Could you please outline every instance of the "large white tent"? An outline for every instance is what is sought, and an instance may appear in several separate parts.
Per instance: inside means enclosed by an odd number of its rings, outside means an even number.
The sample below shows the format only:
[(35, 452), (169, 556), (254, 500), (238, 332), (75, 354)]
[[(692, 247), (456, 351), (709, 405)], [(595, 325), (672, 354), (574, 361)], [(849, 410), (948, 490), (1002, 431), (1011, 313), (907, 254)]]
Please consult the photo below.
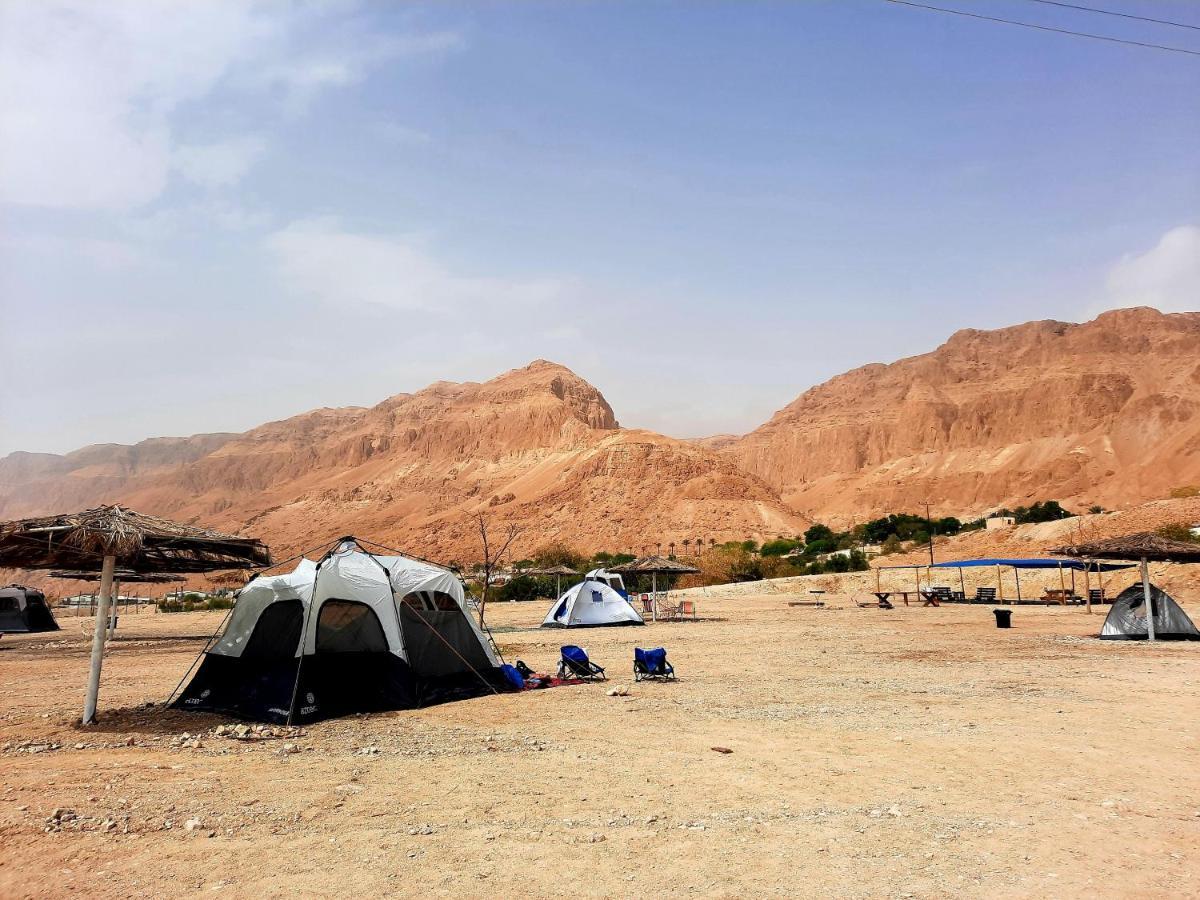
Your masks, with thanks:
[(626, 599), (602, 581), (586, 580), (569, 588), (552, 606), (541, 627), (594, 627), (644, 624), (642, 617)]
[(174, 705), (179, 708), (222, 712), (250, 719), (279, 722), (311, 721), (355, 712), (407, 708), (505, 690), (508, 686), (490, 643), (467, 612), (462, 584), (452, 571), (403, 556), (366, 554), (352, 541), (344, 541), (318, 563), (303, 559), (292, 573), (253, 580), (241, 590), (228, 625)]

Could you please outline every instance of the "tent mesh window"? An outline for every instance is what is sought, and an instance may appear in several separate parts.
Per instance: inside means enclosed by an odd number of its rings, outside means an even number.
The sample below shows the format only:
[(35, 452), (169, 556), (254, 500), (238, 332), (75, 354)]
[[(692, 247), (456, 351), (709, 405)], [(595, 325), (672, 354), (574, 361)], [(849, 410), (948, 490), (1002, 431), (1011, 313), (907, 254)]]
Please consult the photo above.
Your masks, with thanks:
[(18, 611), (19, 608), (17, 598), (10, 596), (6, 596), (4, 597), (0, 597), (0, 611)]
[(380, 622), (372, 609), (364, 603), (338, 599), (330, 599), (321, 606), (318, 620), (316, 638), (316, 653), (386, 652), (388, 648)]
[(452, 596), (440, 591), (417, 591), (406, 595), (401, 602), (415, 609), (433, 611), (437, 610), (444, 611), (453, 611), (458, 609), (458, 604)]
[(242, 653), (243, 658), (265, 660), (286, 660), (295, 656), (300, 640), (303, 625), (304, 609), (300, 598), (272, 603), (262, 612)]
[(408, 661), (414, 672), (429, 678), (486, 669), (491, 665), (473, 629), (453, 597), (440, 592), (417, 592), (426, 595), (433, 607), (423, 609), (406, 601), (401, 607), (400, 621)]

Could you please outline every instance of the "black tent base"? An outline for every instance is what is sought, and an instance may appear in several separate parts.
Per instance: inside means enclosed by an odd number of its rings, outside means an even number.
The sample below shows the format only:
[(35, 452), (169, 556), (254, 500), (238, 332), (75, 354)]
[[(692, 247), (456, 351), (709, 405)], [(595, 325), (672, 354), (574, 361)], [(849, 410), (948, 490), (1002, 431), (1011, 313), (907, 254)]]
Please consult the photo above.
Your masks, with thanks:
[(171, 706), (176, 709), (221, 714), (250, 721), (281, 724), (303, 724), (359, 713), (409, 709), (515, 690), (497, 668), (433, 677), (418, 677), (403, 660), (387, 652), (374, 653), (321, 653), (305, 657), (301, 665), (298, 658), (254, 660), (208, 653), (189, 685)]
[(540, 627), (547, 628), (567, 629), (588, 628), (619, 627), (626, 626), (641, 626), (645, 625), (645, 621), (636, 621), (624, 620), (619, 622), (603, 623), (593, 623), (568, 625), (556, 622), (548, 623), (543, 623)]
[[(1200, 635), (1172, 633), (1162, 634), (1156, 633), (1156, 641), (1200, 641)], [(1129, 635), (1099, 635), (1099, 640), (1120, 641), (1148, 641), (1148, 635), (1144, 634), (1138, 635)]]

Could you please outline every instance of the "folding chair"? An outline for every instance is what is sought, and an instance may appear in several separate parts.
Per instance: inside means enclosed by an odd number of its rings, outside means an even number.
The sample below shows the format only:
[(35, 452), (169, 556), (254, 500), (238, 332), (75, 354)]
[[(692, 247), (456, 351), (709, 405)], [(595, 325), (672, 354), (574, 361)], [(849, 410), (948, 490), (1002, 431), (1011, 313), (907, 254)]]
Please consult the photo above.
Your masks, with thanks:
[(689, 617), (696, 621), (697, 615), (695, 601), (686, 599), (679, 600), (678, 611), (678, 617), (681, 619)]
[(571, 645), (561, 646), (561, 656), (558, 667), (557, 674), (558, 678), (580, 678), (588, 680), (606, 680), (605, 669), (590, 661), (585, 650), (577, 646)]
[(666, 650), (662, 648), (649, 649), (635, 648), (633, 666), (635, 682), (648, 679), (665, 681), (670, 680), (676, 680), (673, 667), (666, 658)]

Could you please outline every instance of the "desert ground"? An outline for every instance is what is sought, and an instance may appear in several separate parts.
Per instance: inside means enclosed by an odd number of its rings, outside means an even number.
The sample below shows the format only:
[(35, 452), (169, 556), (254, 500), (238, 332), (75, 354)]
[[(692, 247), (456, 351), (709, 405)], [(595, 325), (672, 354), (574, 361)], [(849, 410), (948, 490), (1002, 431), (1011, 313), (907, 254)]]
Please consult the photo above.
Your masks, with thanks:
[[(1074, 608), (1016, 607), (1011, 631), (997, 630), (989, 607), (863, 609), (846, 596), (829, 595), (826, 608), (788, 607), (788, 594), (729, 596), (708, 588), (697, 621), (565, 632), (539, 629), (542, 604), (494, 604), (488, 615), (505, 656), (549, 671), (563, 642), (579, 642), (608, 670), (612, 682), (482, 698), (438, 707), (322, 722), (291, 736), (245, 741), (214, 733), (229, 720), (160, 708), (220, 618), (220, 613), (127, 615), (105, 664), (99, 724), (79, 727), (90, 619), (65, 618), (58, 633), (0, 639), (0, 896), (92, 895), (130, 897), (219, 893), (223, 896), (430, 894), (444, 896), (823, 895), (853, 897), (1200, 896), (1200, 645), (1095, 641), (1103, 616)], [(678, 683), (632, 683), (630, 658), (636, 646), (666, 646), (679, 674)], [(1200, 603), (1180, 597), (1192, 618), (1200, 618)], [(613, 683), (628, 686), (629, 696), (608, 696)]]

